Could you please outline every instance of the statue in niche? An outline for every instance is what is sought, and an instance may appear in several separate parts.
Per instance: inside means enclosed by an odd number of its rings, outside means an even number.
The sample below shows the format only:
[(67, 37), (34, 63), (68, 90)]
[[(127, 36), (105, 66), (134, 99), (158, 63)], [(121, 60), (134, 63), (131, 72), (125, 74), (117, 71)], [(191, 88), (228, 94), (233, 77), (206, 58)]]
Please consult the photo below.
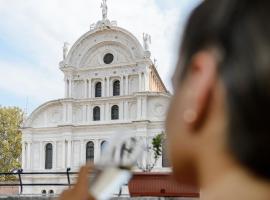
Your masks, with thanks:
[(145, 51), (149, 51), (150, 49), (151, 40), (151, 36), (149, 34), (145, 33), (143, 33), (143, 37), (144, 47)]

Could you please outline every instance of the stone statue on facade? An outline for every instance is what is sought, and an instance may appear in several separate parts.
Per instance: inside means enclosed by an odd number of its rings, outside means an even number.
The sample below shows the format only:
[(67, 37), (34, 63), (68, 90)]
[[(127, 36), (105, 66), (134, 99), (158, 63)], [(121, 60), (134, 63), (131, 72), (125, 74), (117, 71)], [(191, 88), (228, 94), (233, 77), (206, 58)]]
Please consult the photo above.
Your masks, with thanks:
[(107, 20), (108, 7), (107, 6), (107, 0), (103, 0), (101, 4), (102, 12), (102, 14), (103, 20)]
[(145, 33), (143, 33), (143, 37), (144, 47), (145, 51), (149, 51), (150, 49), (151, 40), (151, 36), (149, 34)]
[(63, 60), (65, 60), (67, 56), (69, 49), (69, 43), (65, 42), (64, 41), (63, 52)]

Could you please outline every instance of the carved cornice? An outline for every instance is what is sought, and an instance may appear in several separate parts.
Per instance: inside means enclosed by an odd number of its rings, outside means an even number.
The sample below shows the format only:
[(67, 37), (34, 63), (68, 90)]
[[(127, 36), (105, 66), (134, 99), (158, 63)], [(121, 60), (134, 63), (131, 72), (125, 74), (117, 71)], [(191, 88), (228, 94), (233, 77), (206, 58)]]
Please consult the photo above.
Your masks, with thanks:
[(129, 128), (135, 130), (140, 127), (145, 127), (158, 128), (163, 127), (164, 123), (164, 121), (157, 121), (143, 120), (140, 120), (136, 121), (120, 121), (112, 123), (111, 121), (106, 123), (106, 121), (98, 123), (85, 124), (79, 125), (64, 125), (52, 127), (48, 127), (32, 128), (30, 127), (25, 130), (28, 135), (28, 139), (31, 134), (31, 133), (38, 134), (43, 134), (47, 132), (49, 133), (60, 134), (66, 134), (67, 132), (71, 133), (75, 131), (83, 130), (84, 132), (90, 130), (95, 130), (99, 132), (107, 131), (109, 129), (117, 130), (121, 130), (122, 127)]

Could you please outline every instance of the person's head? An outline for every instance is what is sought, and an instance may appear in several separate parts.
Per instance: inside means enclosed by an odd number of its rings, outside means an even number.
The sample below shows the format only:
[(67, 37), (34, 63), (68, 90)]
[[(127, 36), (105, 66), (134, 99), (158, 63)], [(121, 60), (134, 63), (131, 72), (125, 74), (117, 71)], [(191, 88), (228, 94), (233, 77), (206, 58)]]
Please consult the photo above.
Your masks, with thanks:
[(270, 1), (264, 0), (206, 0), (193, 11), (187, 25), (180, 50), (178, 64), (173, 78), (173, 82), (175, 90), (168, 114), (167, 121), (167, 136), (169, 144), (169, 151), (173, 168), (176, 176), (189, 171), (195, 173), (201, 159), (208, 159), (222, 157), (230, 158), (251, 173), (270, 181), (270, 22)]

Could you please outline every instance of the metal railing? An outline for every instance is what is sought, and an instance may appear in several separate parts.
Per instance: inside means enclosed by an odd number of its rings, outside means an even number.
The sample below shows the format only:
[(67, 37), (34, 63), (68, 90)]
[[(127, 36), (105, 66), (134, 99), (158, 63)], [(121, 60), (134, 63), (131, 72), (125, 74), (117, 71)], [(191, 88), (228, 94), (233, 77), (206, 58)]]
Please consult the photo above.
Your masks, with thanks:
[[(66, 172), (23, 172), (23, 169), (20, 169), (15, 172), (4, 173), (0, 173), (0, 176), (17, 176), (19, 182), (17, 183), (0, 183), (0, 187), (20, 186), (20, 194), (24, 193), (23, 192), (23, 186), (69, 186), (69, 187), (73, 185), (70, 180), (70, 175), (74, 175), (79, 173), (77, 172), (70, 172), (71, 169), (67, 167)], [(23, 183), (22, 176), (23, 175), (66, 175), (67, 181), (67, 183)]]

